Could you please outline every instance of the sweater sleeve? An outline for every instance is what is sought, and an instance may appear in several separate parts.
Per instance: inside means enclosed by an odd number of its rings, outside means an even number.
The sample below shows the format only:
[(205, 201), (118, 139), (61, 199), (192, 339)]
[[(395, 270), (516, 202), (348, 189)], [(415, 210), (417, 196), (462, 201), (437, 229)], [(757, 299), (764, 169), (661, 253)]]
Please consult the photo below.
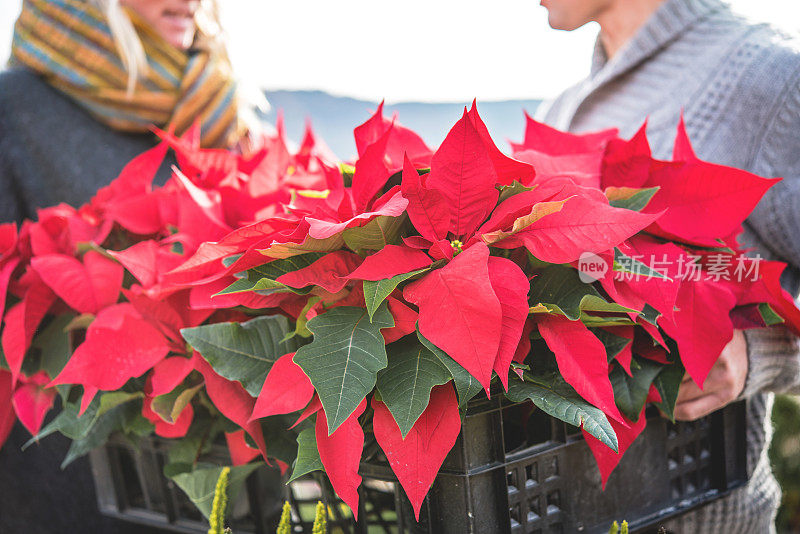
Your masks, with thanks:
[(0, 223), (11, 222), (21, 222), (23, 218), (19, 196), (17, 176), (14, 173), (10, 159), (11, 152), (8, 143), (5, 126), (0, 119)]
[(748, 330), (744, 332), (747, 341), (748, 359), (748, 372), (744, 389), (739, 398), (747, 398), (756, 393), (768, 391), (778, 393), (787, 393), (800, 395), (800, 350), (798, 346), (798, 339), (784, 327), (778, 326), (770, 328)]
[[(800, 72), (798, 70), (779, 101), (770, 123), (766, 129), (752, 164), (751, 171), (762, 176), (776, 176), (784, 179), (769, 190), (746, 222), (758, 236), (761, 243), (777, 258), (795, 269), (800, 270)], [(784, 327), (778, 326), (773, 328), (750, 330), (745, 333), (748, 346), (749, 369), (743, 397), (761, 391), (786, 392), (800, 394), (800, 346), (797, 338)]]
[(800, 190), (800, 68), (798, 70), (778, 102), (770, 123), (765, 130), (749, 170), (761, 176), (784, 178), (766, 193), (747, 221), (760, 238), (761, 242), (773, 252), (775, 256), (800, 270)]

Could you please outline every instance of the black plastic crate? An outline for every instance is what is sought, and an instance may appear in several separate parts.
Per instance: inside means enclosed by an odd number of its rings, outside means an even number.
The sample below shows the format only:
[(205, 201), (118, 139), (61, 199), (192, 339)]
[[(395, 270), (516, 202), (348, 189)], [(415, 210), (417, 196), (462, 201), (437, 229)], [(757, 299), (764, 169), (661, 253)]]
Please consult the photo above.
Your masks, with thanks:
[[(739, 402), (696, 422), (672, 424), (652, 412), (646, 429), (627, 452), (602, 491), (597, 466), (579, 431), (523, 404), (502, 405), (499, 397), (471, 403), (456, 445), (446, 459), (423, 506), (419, 524), (414, 519), (411, 506), (375, 443), (367, 443), (361, 468), (363, 479), (360, 491), (359, 522), (355, 523), (346, 508), (337, 500), (324, 477), (305, 477), (284, 488), (276, 469), (260, 469), (248, 479), (247, 488), (234, 503), (229, 517), (235, 533), (273, 534), (284, 497), (292, 503), (295, 532), (310, 532), (314, 504), (320, 499), (329, 506), (331, 532), (359, 534), (385, 533), (410, 534), (485, 534), (606, 533), (612, 521), (627, 519), (634, 532), (655, 532), (661, 523), (723, 496), (746, 482), (745, 402)], [(92, 463), (101, 511), (113, 516), (183, 532), (207, 532), (201, 516), (178, 488), (160, 473), (165, 458), (161, 439), (146, 440), (138, 452), (126, 443), (114, 443), (92, 453)], [(227, 457), (223, 447), (218, 453), (222, 461)]]
[[(366, 503), (361, 516), (366, 519), (356, 525), (349, 510), (336, 496), (324, 474), (315, 473), (300, 478), (287, 486), (277, 467), (263, 466), (248, 477), (244, 490), (229, 505), (226, 520), (236, 534), (274, 534), (279, 521), (284, 501), (291, 503), (294, 532), (311, 534), (318, 500), (328, 504), (328, 523), (330, 533), (359, 532), (398, 532), (398, 515), (396, 511), (398, 494), (395, 483), (366, 479), (360, 490), (362, 503)], [(100, 510), (103, 514), (123, 520), (175, 532), (191, 534), (208, 532), (208, 524), (190, 500), (174, 482), (163, 475), (169, 442), (160, 437), (143, 438), (135, 445), (123, 439), (113, 439), (106, 445), (90, 452), (90, 461)], [(211, 453), (203, 456), (202, 461), (224, 464), (230, 460), (224, 444), (214, 445)]]
[[(167, 456), (168, 442), (160, 438), (147, 438), (139, 441), (135, 446), (126, 441), (113, 439), (105, 446), (90, 452), (90, 461), (96, 488), (99, 509), (104, 514), (128, 521), (176, 532), (189, 533), (207, 532), (209, 526), (202, 515), (178, 486), (162, 474)], [(277, 524), (284, 500), (283, 482), (278, 468), (266, 467), (255, 472), (247, 480), (246, 487), (231, 504), (228, 513), (236, 527), (236, 532), (249, 533), (262, 532), (267, 525)], [(230, 461), (224, 446), (215, 446), (210, 455), (203, 460), (218, 460), (222, 465)]]
[(613, 520), (628, 520), (633, 531), (656, 531), (661, 523), (720, 497), (747, 481), (745, 429), (746, 407), (744, 402), (739, 402), (696, 422), (672, 424), (655, 413), (649, 413), (647, 428), (631, 447), (611, 476), (604, 492), (595, 462), (578, 429), (555, 420), (538, 411), (529, 418), (520, 415), (525, 405), (500, 407), (496, 401), (472, 407), (465, 420), (463, 432), (443, 466), (426, 502), (427, 523), (421, 533), (508, 533), (515, 534), (587, 532), (605, 534)]

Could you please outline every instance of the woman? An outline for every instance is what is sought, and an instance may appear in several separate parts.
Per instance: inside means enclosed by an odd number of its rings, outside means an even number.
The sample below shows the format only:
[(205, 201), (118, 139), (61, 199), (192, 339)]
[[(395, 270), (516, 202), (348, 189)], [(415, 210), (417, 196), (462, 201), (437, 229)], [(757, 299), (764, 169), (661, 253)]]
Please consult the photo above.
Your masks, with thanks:
[[(222, 42), (214, 4), (191, 0), (24, 0), (22, 12), (16, 23), (10, 68), (0, 74), (0, 223), (35, 217), (37, 208), (64, 202), (77, 206), (89, 200), (97, 189), (109, 183), (128, 161), (157, 143), (157, 139), (149, 130), (152, 124), (181, 133), (196, 120), (202, 121), (202, 145), (209, 147), (231, 147), (240, 142), (245, 131), (236, 95), (236, 87)], [(55, 532), (161, 532), (104, 518), (98, 512), (88, 463), (84, 457), (62, 471), (58, 468), (66, 455), (68, 440), (52, 436), (22, 452), (21, 447), (30, 437), (18, 424), (0, 452), (0, 532), (50, 533)], [(170, 162), (166, 162), (158, 178), (163, 182), (168, 176)]]
[[(109, 182), (128, 161), (157, 142), (150, 130), (151, 125), (183, 132), (197, 119), (203, 127), (202, 144), (208, 147), (232, 147), (240, 140), (245, 130), (236, 95), (236, 86), (220, 35), (214, 4), (197, 0), (25, 0), (15, 27), (10, 69), (0, 75), (0, 220), (18, 220), (35, 215), (35, 208), (65, 202), (76, 205), (86, 202), (98, 188)], [(160, 178), (164, 180), (170, 166), (166, 165)]]

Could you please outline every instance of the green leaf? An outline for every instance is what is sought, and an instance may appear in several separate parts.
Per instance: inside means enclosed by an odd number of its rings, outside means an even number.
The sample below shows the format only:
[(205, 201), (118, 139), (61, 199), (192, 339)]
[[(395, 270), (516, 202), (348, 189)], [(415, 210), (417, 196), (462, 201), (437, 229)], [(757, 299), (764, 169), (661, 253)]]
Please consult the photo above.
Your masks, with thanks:
[(578, 271), (572, 268), (558, 265), (554, 265), (545, 269), (533, 279), (529, 296), (530, 302), (534, 304), (544, 304), (550, 310), (564, 315), (571, 320), (579, 319), (582, 311), (608, 312), (625, 313), (638, 311), (617, 304), (607, 302), (591, 284), (584, 283), (580, 280)]
[(631, 421), (637, 422), (645, 403), (651, 385), (661, 370), (663, 365), (648, 359), (634, 356), (631, 363), (631, 369), (633, 376), (628, 376), (626, 372), (618, 365), (613, 366), (609, 376), (613, 389), (616, 403), (620, 411)]
[(606, 349), (608, 361), (609, 363), (614, 360), (619, 353), (629, 344), (633, 341), (622, 336), (616, 335), (602, 329), (593, 329), (592, 333), (602, 342)]
[(657, 320), (661, 315), (661, 313), (649, 304), (645, 304), (645, 305), (639, 315), (641, 318), (655, 326), (658, 327)]
[(290, 290), (282, 284), (265, 279), (258, 281), (252, 281), (247, 277), (236, 279), (233, 283), (217, 293), (213, 296), (220, 295), (233, 294), (238, 293), (256, 291), (267, 291), (271, 289), (275, 289), (275, 292), (287, 292)]
[(131, 404), (123, 403), (117, 405), (96, 418), (94, 422), (80, 439), (75, 439), (71, 444), (66, 456), (61, 465), (62, 470), (77, 459), (105, 443), (112, 432), (125, 428), (127, 421), (133, 421), (141, 412), (139, 407)]
[(282, 341), (288, 332), (292, 331), (286, 317), (277, 315), (256, 318), (241, 324), (235, 322), (211, 324), (192, 328), (183, 328), (181, 332), (185, 340), (204, 357), (217, 373), (229, 380), (238, 380), (252, 396), (257, 396), (273, 363), (283, 355), (295, 351), (298, 343), (293, 340)]
[(69, 316), (73, 318), (64, 326), (63, 331), (66, 332), (76, 330), (84, 330), (88, 328), (94, 320), (96, 318), (94, 314), (87, 313), (76, 316)]
[(655, 404), (668, 418), (674, 422), (674, 410), (680, 386), (686, 370), (678, 357), (675, 362), (665, 365), (655, 379), (654, 383), (663, 401)]
[(128, 420), (126, 420), (123, 426), (122, 431), (127, 435), (140, 438), (142, 437), (151, 435), (154, 431), (154, 424), (139, 413)]
[(356, 253), (361, 254), (368, 250), (380, 250), (389, 244), (397, 242), (407, 216), (403, 215), (399, 217), (379, 216), (363, 226), (346, 229), (342, 235), (345, 245)]
[(85, 438), (98, 418), (98, 412), (100, 405), (100, 399), (96, 396), (95, 398), (82, 416), (78, 416), (80, 406), (80, 402), (66, 402), (60, 413), (49, 423), (41, 429), (38, 435), (32, 438), (24, 447), (53, 433), (58, 432), (73, 440), (79, 440)]
[(298, 289), (289, 287), (275, 281), (280, 276), (309, 266), (325, 255), (325, 253), (314, 252), (298, 255), (283, 259), (278, 259), (250, 269), (244, 272), (242, 277), (217, 294), (224, 294), (237, 293), (246, 291), (293, 292), (300, 294), (307, 294), (312, 288), (304, 288)]
[(650, 201), (655, 194), (660, 188), (658, 187), (652, 187), (638, 191), (626, 198), (621, 198), (610, 200), (609, 204), (613, 207), (622, 208), (634, 211), (641, 211)]
[(351, 165), (344, 163), (340, 163), (340, 171), (342, 175), (343, 182), (346, 187), (350, 187), (351, 186), (355, 171), (355, 167)]
[(298, 335), (304, 338), (309, 338), (313, 335), (306, 327), (308, 321), (307, 316), (308, 312), (322, 299), (319, 297), (310, 297), (298, 315), (295, 325), (295, 330), (285, 336), (284, 341)]
[(767, 326), (772, 326), (776, 324), (780, 324), (784, 322), (784, 319), (777, 314), (771, 306), (767, 303), (759, 303), (759, 311), (762, 318), (764, 322)]
[(247, 272), (249, 278), (256, 277), (259, 279), (264, 278), (274, 280), (285, 274), (299, 270), (308, 267), (327, 254), (323, 252), (313, 252), (282, 259), (278, 259), (250, 269)]
[(188, 462), (173, 462), (165, 465), (163, 469), (163, 473), (165, 477), (172, 479), (176, 476), (180, 474), (186, 473), (190, 473), (194, 468), (195, 464)]
[(39, 349), (41, 356), (39, 367), (47, 372), (50, 377), (54, 378), (61, 372), (71, 356), (72, 352), (69, 333), (64, 330), (73, 321), (74, 316), (69, 314), (57, 316), (49, 323), (47, 327), (37, 334), (33, 341), (32, 346)]
[[(171, 477), (207, 519), (210, 515), (217, 481), (224, 467), (217, 467), (200, 466), (190, 472), (178, 473)], [(228, 491), (230, 502), (234, 502), (246, 479), (262, 463), (252, 463), (240, 466), (231, 467)]]
[(141, 392), (130, 393), (122, 391), (115, 391), (103, 393), (100, 399), (100, 405), (97, 413), (97, 417), (100, 417), (112, 409), (123, 404), (136, 399), (140, 399), (144, 397), (144, 393), (140, 391)]
[(98, 244), (94, 242), (86, 241), (76, 243), (76, 250), (79, 256), (83, 256), (86, 252), (93, 251), (103, 256), (107, 259), (114, 261), (118, 260), (106, 249), (102, 247)]
[(171, 424), (175, 423), (185, 407), (189, 404), (194, 396), (203, 386), (202, 383), (192, 387), (180, 385), (170, 392), (156, 397), (152, 400), (151, 407), (152, 411), (159, 415), (163, 421)]
[(264, 249), (257, 250), (269, 258), (286, 259), (300, 255), (311, 253), (325, 253), (341, 249), (344, 244), (344, 242), (341, 234), (336, 234), (324, 239), (315, 239), (309, 236), (301, 243), (290, 242), (284, 243), (276, 243)]
[[(234, 264), (238, 259), (240, 259), (243, 254), (242, 253), (238, 253), (231, 256), (226, 257), (222, 259), (223, 266), (227, 268)], [(243, 273), (237, 273), (236, 277), (237, 276), (238, 276)]]
[(528, 187), (523, 185), (519, 182), (515, 180), (511, 185), (507, 186), (500, 186), (500, 193), (498, 203), (501, 203), (511, 197), (523, 192), (530, 191), (534, 189), (534, 187)]
[(513, 402), (521, 402), (529, 400), (546, 413), (560, 420), (577, 427), (581, 427), (616, 452), (618, 448), (617, 436), (604, 413), (581, 398), (570, 385), (565, 382), (558, 374), (536, 375), (524, 373), (524, 381), (512, 375), (509, 384), (509, 389), (505, 396)]
[(297, 436), (297, 455), (292, 467), (292, 474), (287, 483), (291, 482), (300, 477), (314, 471), (324, 471), (324, 467), (320, 458), (316, 440), (314, 428), (306, 428)]
[(484, 389), (478, 381), (457, 362), (441, 349), (425, 338), (417, 327), (417, 336), (421, 343), (434, 354), (435, 354), (448, 370), (453, 379), (455, 384), (460, 407), (464, 407), (473, 398)]
[[(295, 461), (297, 452), (296, 433), (300, 431), (300, 427), (290, 430), (286, 430), (295, 423), (296, 417), (285, 415), (277, 415), (269, 417), (260, 420), (264, 436), (268, 438), (269, 457), (278, 459), (289, 465)], [(253, 449), (258, 447), (249, 434), (245, 434), (245, 439)]]
[(412, 340), (390, 344), (387, 348), (389, 366), (378, 374), (377, 388), (383, 401), (392, 414), (400, 429), (402, 437), (406, 436), (428, 405), (432, 388), (437, 385), (445, 384), (451, 380), (450, 372), (437, 356), (417, 340)]
[(590, 315), (582, 312), (579, 319), (589, 328), (596, 327), (629, 326), (637, 324), (635, 322), (627, 317), (606, 317)]
[(431, 268), (427, 267), (412, 272), (400, 274), (390, 278), (377, 281), (363, 281), (363, 287), (366, 306), (369, 313), (370, 321), (378, 307), (392, 292), (401, 283), (413, 277), (428, 271)]
[(388, 365), (384, 338), (379, 330), (394, 327), (394, 320), (385, 303), (378, 308), (371, 323), (366, 309), (358, 307), (337, 307), (315, 317), (307, 323), (307, 327), (314, 335), (313, 342), (298, 349), (293, 359), (303, 370), (309, 378), (318, 394), (327, 418), (329, 434), (333, 433), (350, 415), (376, 384), (377, 373)]
[(218, 435), (224, 431), (225, 419), (221, 417), (212, 419), (207, 416), (204, 418), (201, 411), (194, 416), (201, 424), (192, 424), (186, 436), (178, 440), (170, 440), (165, 469), (165, 476), (172, 478), (166, 471), (168, 465), (188, 464), (189, 469), (181, 469), (177, 467), (170, 468), (172, 473), (182, 472), (187, 470), (191, 470), (191, 466), (196, 462), (198, 458), (207, 453), (212, 449)]

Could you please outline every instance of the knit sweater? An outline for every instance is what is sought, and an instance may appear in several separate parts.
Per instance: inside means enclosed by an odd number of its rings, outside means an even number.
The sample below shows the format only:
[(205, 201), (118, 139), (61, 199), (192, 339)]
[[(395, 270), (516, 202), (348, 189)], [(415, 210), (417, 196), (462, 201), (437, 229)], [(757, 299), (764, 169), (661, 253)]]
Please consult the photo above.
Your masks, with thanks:
[[(800, 163), (800, 57), (798, 41), (763, 24), (755, 25), (735, 14), (721, 0), (666, 0), (636, 34), (609, 61), (599, 39), (596, 43), (590, 76), (539, 109), (537, 118), (561, 129), (580, 133), (616, 126), (623, 137), (631, 137), (647, 118), (647, 134), (655, 158), (669, 159), (681, 110), (685, 116), (687, 132), (697, 155), (704, 160), (740, 168), (764, 176), (779, 176), (785, 179), (767, 193), (744, 225), (743, 242), (765, 258), (789, 263), (781, 282), (796, 298), (800, 284)], [(797, 339), (782, 328), (747, 330), (749, 369), (743, 397), (748, 398), (748, 467), (752, 475), (747, 486), (716, 502), (666, 525), (673, 532), (734, 533), (770, 532), (781, 493), (768, 465), (767, 448), (772, 433), (768, 417), (772, 401), (771, 392), (800, 392), (800, 353)]]
[[(157, 140), (153, 134), (131, 134), (115, 131), (95, 120), (81, 107), (26, 68), (18, 67), (0, 72), (0, 222), (19, 221), (25, 218), (36, 219), (36, 209), (64, 202), (76, 207), (88, 201), (99, 188), (106, 185), (117, 176), (126, 163), (156, 144)], [(160, 168), (156, 183), (164, 183), (169, 176), (170, 161)]]
[[(88, 201), (100, 187), (107, 185), (132, 158), (156, 144), (154, 135), (132, 135), (116, 132), (96, 121), (67, 97), (24, 68), (16, 68), (0, 73), (0, 222), (19, 221), (24, 218), (36, 218), (36, 209), (66, 202), (76, 207)], [(23, 451), (22, 447), (30, 438), (30, 434), (18, 423), (0, 451), (0, 533), (24, 532), (28, 534), (38, 534), (82, 532), (128, 534), (155, 534), (167, 531), (126, 523), (102, 516), (98, 510), (88, 458), (78, 459), (64, 470), (59, 467), (69, 448), (70, 440), (60, 435), (51, 436)], [(156, 181), (162, 183), (169, 177), (170, 160), (160, 170)]]

